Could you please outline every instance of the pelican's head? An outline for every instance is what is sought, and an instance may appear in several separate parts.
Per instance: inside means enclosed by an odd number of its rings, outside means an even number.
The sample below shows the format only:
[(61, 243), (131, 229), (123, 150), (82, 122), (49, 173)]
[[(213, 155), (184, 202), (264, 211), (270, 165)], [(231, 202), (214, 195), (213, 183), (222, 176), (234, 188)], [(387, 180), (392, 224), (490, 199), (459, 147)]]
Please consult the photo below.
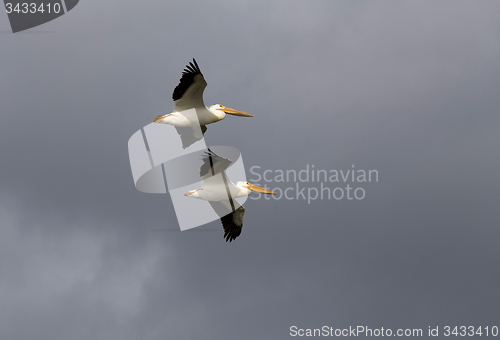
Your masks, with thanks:
[(267, 189), (254, 185), (253, 185), (248, 182), (245, 182), (241, 181), (237, 183), (237, 186), (247, 191), (247, 195), (248, 195), (253, 191), (264, 194), (277, 194), (277, 193)]
[(254, 116), (245, 112), (240, 111), (225, 107), (223, 105), (219, 104), (215, 104), (210, 107), (210, 111), (217, 112), (217, 111), (222, 112), (226, 113), (224, 114), (229, 114), (237, 116), (248, 117), (254, 117)]

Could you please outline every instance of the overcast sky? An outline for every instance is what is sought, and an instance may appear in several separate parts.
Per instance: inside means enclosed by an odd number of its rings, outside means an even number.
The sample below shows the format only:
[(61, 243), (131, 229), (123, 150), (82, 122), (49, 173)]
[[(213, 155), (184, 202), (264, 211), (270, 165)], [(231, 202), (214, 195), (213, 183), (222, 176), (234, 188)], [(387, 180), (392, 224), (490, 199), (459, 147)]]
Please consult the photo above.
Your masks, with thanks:
[[(71, 12), (51, 22), (22, 33), (11, 34), (7, 14), (0, 14), (0, 106), (0, 339), (80, 340), (239, 339), (290, 339), (290, 326), (301, 328), (365, 326), (373, 328), (420, 328), (452, 326), (499, 326), (500, 156), (500, 3), (493, 1), (224, 1), (81, 1)], [(218, 103), (256, 115), (252, 118), (229, 117), (207, 129), (206, 144), (233, 146), (240, 150), (250, 181), (252, 165), (264, 170), (301, 170), (313, 165), (320, 170), (377, 169), (379, 182), (350, 184), (366, 191), (364, 200), (247, 199), (242, 236), (226, 244), (219, 220), (206, 225), (203, 232), (180, 232), (170, 196), (140, 193), (133, 184), (127, 148), (128, 138), (159, 115), (172, 112), (171, 94), (185, 65), (195, 57), (208, 83), (204, 98), (207, 105)], [(297, 183), (269, 183), (283, 190)], [(323, 183), (333, 189), (346, 183)], [(320, 183), (298, 183), (307, 187), (319, 187)]]

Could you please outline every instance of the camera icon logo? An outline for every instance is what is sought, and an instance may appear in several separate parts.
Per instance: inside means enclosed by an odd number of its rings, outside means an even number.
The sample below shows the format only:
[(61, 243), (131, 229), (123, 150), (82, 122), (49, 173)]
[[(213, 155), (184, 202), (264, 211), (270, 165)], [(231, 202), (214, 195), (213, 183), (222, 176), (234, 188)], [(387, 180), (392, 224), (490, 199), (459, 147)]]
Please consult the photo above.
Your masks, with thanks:
[(5, 9), (8, 16), (12, 31), (14, 33), (32, 28), (38, 26), (55, 19), (63, 15), (73, 9), (78, 4), (79, 0), (4, 0)]
[[(133, 134), (129, 139), (128, 146), (130, 162), (134, 184), (138, 190), (145, 193), (170, 194), (178, 222), (181, 230), (192, 229), (231, 214), (236, 210), (243, 210), (242, 204), (246, 201), (247, 197), (232, 197), (228, 190), (227, 198), (213, 202), (193, 198), (186, 194), (209, 183), (223, 188), (227, 187), (228, 178), (236, 178), (241, 181), (246, 181), (245, 167), (240, 153), (235, 147), (221, 146), (207, 147), (201, 131), (199, 133), (201, 137), (187, 148), (183, 148), (183, 139), (179, 138), (178, 132), (169, 125), (152, 123)], [(196, 112), (192, 109), (194, 117)], [(188, 117), (190, 112), (185, 113)]]

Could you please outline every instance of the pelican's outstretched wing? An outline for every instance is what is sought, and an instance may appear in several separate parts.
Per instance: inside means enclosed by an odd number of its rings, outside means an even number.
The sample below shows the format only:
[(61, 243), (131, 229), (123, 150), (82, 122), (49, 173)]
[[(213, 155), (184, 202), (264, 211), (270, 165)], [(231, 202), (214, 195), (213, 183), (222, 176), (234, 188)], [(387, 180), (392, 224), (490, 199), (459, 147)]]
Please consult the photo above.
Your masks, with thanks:
[(243, 223), (243, 217), (245, 210), (244, 206), (240, 206), (239, 208), (232, 213), (225, 216), (221, 218), (221, 220), (224, 230), (224, 238), (230, 242), (235, 239), (241, 234)]
[(219, 214), (222, 225), (224, 229), (224, 238), (230, 242), (240, 236), (242, 230), (243, 222), (243, 216), (246, 209), (236, 201), (231, 199), (235, 208), (232, 212), (228, 213), (227, 201), (215, 202), (209, 202), (215, 212)]
[(198, 126), (194, 127), (181, 127), (175, 126), (175, 128), (181, 139), (181, 141), (183, 149), (184, 149), (190, 146), (196, 142), (202, 139), (207, 129), (208, 128), (204, 125), (200, 126), (201, 130), (201, 134), (199, 129)]
[(203, 100), (203, 93), (207, 84), (201, 72), (199, 67), (194, 58), (193, 57), (193, 62), (190, 62), (183, 71), (182, 76), (179, 83), (173, 92), (172, 97), (174, 101), (174, 112), (186, 110), (200, 107), (205, 108)]
[(211, 150), (209, 148), (208, 151), (204, 154), (202, 159), (203, 163), (200, 169), (200, 176), (202, 179), (206, 179), (209, 177), (213, 176), (218, 173), (225, 171), (229, 166), (232, 162), (228, 159), (219, 156)]

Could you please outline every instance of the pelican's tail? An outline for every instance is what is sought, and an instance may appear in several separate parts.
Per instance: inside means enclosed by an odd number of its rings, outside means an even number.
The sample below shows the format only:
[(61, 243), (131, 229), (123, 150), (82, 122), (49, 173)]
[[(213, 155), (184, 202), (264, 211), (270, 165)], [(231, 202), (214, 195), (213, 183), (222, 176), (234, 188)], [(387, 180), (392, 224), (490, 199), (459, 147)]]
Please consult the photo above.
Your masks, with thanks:
[(166, 115), (160, 115), (156, 117), (153, 121), (154, 122), (160, 123), (167, 117), (171, 115), (172, 114), (168, 114)]

